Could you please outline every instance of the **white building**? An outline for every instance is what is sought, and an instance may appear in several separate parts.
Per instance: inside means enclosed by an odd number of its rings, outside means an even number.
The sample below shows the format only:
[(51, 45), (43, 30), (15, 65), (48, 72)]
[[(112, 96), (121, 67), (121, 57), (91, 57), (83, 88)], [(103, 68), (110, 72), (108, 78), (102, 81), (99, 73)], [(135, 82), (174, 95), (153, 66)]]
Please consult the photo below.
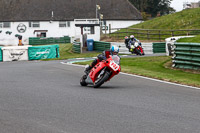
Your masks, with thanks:
[(200, 6), (200, 1), (198, 2), (184, 2), (183, 5), (183, 9), (197, 8), (199, 8)]
[[(72, 37), (77, 35), (86, 34), (93, 36), (100, 36), (100, 28), (98, 24), (93, 24), (87, 23), (82, 25), (74, 20), (81, 19), (98, 19), (100, 14), (104, 15), (103, 16), (102, 23), (104, 33), (106, 28), (108, 34), (109, 30), (109, 27), (114, 28), (123, 28), (142, 22), (142, 17), (139, 11), (127, 0), (0, 0), (0, 43), (2, 40), (2, 38), (15, 38), (15, 35), (18, 34), (23, 36), (23, 38), (36, 37), (59, 37), (68, 36)], [(96, 5), (102, 7), (98, 10), (96, 10)], [(12, 32), (12, 35), (6, 34), (7, 31)], [(99, 40), (99, 37), (95, 38), (95, 40)], [(80, 30), (82, 26), (82, 31)]]

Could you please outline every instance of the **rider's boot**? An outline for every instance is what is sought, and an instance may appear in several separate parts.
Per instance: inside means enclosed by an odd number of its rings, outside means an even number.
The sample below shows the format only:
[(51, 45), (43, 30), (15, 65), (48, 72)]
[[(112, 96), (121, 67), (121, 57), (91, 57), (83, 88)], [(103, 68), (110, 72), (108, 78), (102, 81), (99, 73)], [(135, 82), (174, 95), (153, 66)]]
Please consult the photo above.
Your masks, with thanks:
[(85, 73), (88, 74), (89, 74), (91, 69), (98, 63), (98, 59), (95, 59), (91, 64), (91, 66), (90, 64), (87, 68), (86, 66)]
[(85, 73), (88, 74), (89, 74), (89, 73), (92, 68), (93, 67), (89, 65), (89, 66), (85, 68)]

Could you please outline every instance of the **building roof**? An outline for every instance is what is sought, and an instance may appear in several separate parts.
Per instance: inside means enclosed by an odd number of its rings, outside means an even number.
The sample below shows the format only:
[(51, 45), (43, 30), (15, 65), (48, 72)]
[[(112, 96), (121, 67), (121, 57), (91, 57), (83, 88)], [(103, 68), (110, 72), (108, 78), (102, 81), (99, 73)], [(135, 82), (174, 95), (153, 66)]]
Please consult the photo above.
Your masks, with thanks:
[(68, 21), (66, 20), (83, 19), (95, 18), (96, 16), (96, 4), (100, 5), (101, 9), (98, 12), (103, 14), (103, 19), (108, 20), (141, 20), (142, 18), (140, 12), (127, 0), (0, 0), (0, 21), (47, 21), (51, 19), (52, 15), (52, 10), (53, 12), (53, 19), (54, 21), (63, 20)]

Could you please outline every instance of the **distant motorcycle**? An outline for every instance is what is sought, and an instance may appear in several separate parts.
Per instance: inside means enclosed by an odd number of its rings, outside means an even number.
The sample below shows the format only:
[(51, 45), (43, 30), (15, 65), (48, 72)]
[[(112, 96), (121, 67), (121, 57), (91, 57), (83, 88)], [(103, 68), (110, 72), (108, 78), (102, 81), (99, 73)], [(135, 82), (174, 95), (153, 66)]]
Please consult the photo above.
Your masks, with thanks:
[(138, 42), (132, 42), (129, 46), (129, 50), (132, 54), (141, 55), (145, 55), (143, 49), (139, 44)]
[(125, 42), (126, 48), (129, 48), (129, 44), (128, 44), (130, 40), (131, 39), (126, 36), (125, 39), (124, 44)]
[(110, 55), (108, 59), (104, 60), (103, 60), (95, 65), (90, 71), (89, 73), (85, 73), (82, 77), (80, 81), (80, 85), (83, 86), (87, 86), (89, 84), (93, 85), (94, 88), (98, 88), (99, 87), (105, 82), (109, 81), (112, 77), (116, 75), (120, 72), (121, 68), (119, 64), (120, 62), (120, 58), (117, 56), (112, 56)]

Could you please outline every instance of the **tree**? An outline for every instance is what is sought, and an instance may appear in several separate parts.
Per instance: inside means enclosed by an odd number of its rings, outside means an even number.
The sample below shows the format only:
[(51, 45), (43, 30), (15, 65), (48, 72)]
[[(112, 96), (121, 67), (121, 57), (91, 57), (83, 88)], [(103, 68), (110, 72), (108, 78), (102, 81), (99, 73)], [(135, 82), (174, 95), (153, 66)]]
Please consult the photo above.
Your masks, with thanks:
[(161, 16), (162, 15), (168, 14), (176, 11), (171, 7), (170, 6), (172, 0), (128, 0), (141, 12), (146, 12), (147, 14), (151, 14), (152, 17), (158, 16), (157, 15), (159, 12)]

